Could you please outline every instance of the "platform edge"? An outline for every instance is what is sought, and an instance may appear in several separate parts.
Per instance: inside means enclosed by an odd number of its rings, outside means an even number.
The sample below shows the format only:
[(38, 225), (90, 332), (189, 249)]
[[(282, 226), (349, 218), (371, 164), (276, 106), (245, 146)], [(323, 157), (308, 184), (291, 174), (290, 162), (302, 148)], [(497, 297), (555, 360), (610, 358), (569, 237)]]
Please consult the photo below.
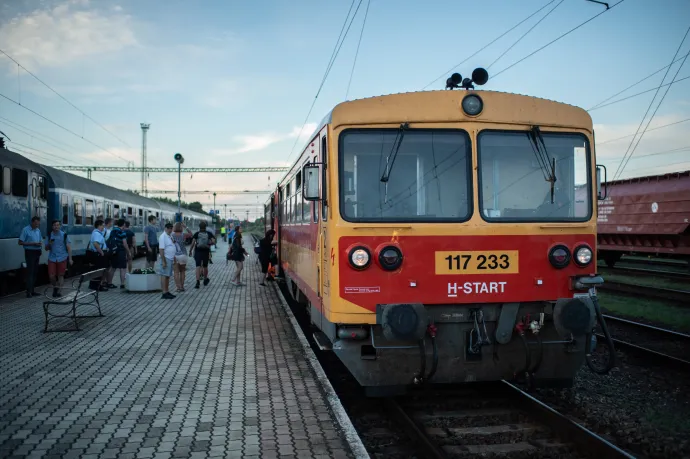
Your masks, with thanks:
[(336, 419), (335, 419), (344, 435), (350, 450), (356, 459), (369, 459), (370, 457), (350, 419), (346, 412), (306, 338), (302, 331), (287, 302), (279, 288), (277, 283), (272, 283), (273, 287), (288, 318), (299, 340), (300, 344), (312, 370), (314, 373), (321, 388), (325, 395), (330, 408)]

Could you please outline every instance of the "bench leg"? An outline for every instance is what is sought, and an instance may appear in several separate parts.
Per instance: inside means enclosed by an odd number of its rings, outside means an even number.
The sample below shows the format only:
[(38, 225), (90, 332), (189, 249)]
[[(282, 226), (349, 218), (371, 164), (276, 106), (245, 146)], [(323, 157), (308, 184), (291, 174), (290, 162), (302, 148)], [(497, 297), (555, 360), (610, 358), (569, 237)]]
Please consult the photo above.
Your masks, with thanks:
[(75, 327), (76, 330), (79, 331), (79, 328), (77, 320), (76, 311), (76, 300), (74, 304), (73, 302), (72, 314)]
[(43, 306), (45, 318), (44, 333), (47, 333), (48, 329), (48, 323), (49, 319), (48, 314), (48, 306), (44, 301)]

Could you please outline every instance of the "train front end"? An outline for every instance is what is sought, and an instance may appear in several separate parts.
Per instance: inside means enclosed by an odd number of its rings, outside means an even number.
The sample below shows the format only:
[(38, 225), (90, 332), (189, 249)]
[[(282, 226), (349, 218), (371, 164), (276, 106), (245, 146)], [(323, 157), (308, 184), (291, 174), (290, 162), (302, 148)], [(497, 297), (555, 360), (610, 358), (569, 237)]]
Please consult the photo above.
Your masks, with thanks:
[(335, 353), (364, 387), (383, 389), (427, 382), (446, 383), (525, 379), (546, 385), (568, 386), (583, 362), (596, 315), (591, 295), (600, 278), (596, 277), (596, 203), (597, 189), (591, 118), (584, 110), (555, 102), (504, 93), (448, 91), (391, 95), (342, 104), (332, 112), (328, 202), (332, 215), (319, 238), (322, 305), (314, 321), (331, 342)]

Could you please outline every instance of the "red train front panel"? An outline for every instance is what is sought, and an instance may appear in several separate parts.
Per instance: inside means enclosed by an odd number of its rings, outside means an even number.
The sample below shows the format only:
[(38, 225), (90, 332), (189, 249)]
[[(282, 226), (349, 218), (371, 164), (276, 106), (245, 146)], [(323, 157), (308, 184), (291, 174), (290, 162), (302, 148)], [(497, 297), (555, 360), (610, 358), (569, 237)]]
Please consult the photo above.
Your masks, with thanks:
[[(572, 257), (576, 248), (584, 244), (594, 249), (595, 237), (590, 234), (569, 234), (563, 235), (441, 236), (398, 236), (393, 239), (383, 236), (349, 236), (339, 238), (338, 245), (342, 262), (339, 267), (340, 297), (373, 312), (378, 304), (390, 304), (415, 302), (427, 304), (457, 304), (546, 301), (573, 296), (571, 278), (596, 273), (595, 259), (586, 267), (578, 267), (572, 259), (565, 268), (557, 269), (549, 261), (549, 251), (558, 244), (568, 247)], [(385, 271), (378, 261), (380, 250), (391, 245), (398, 247), (403, 255), (402, 265), (396, 271)], [(353, 269), (349, 261), (349, 255), (353, 248), (365, 246), (370, 251), (372, 260), (368, 267), (362, 270)]]

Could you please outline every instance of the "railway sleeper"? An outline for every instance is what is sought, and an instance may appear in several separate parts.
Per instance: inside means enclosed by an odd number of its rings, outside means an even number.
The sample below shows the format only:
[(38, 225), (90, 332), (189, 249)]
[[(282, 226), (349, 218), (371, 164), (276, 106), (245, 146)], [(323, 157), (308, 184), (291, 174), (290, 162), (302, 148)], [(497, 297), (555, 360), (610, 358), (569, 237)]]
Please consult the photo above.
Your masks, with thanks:
[(525, 458), (554, 457), (554, 454), (558, 454), (560, 458), (575, 457), (580, 457), (576, 455), (568, 456), (567, 452), (572, 451), (572, 447), (558, 441), (547, 439), (537, 439), (533, 440), (513, 443), (481, 444), (473, 445), (449, 445), (443, 446), (443, 450), (448, 453), (450, 457), (465, 458), (474, 458), (476, 457), (489, 458), (499, 457), (504, 458), (508, 457), (512, 459)]

